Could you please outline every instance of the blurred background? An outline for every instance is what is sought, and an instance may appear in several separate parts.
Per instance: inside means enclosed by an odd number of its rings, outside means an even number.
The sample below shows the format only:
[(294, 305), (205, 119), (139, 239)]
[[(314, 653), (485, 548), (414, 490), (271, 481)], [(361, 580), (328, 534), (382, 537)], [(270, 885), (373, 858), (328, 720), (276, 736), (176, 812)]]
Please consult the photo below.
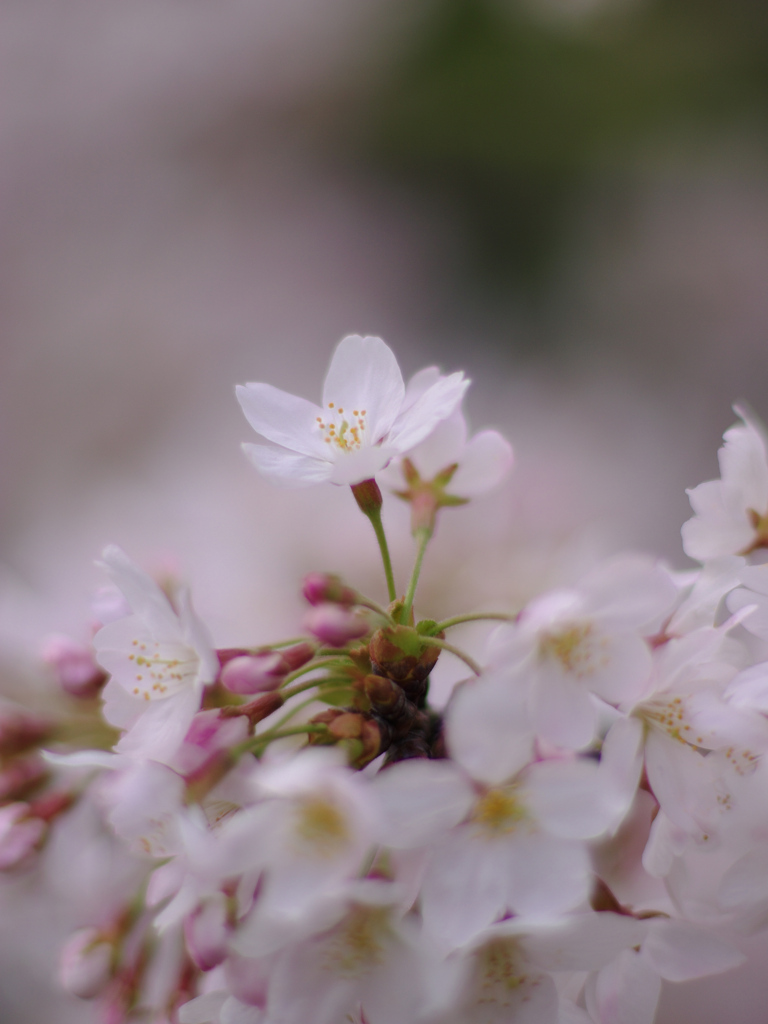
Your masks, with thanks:
[[(516, 474), (504, 490), (443, 522), (425, 573), (422, 601), (436, 615), (469, 607), (510, 606), (623, 547), (656, 553), (683, 567), (678, 527), (690, 515), (684, 488), (717, 475), (715, 451), (738, 398), (768, 416), (768, 6), (757, 0), (248, 0), (1, 0), (0, 5), (0, 646), (4, 692), (16, 698), (45, 685), (35, 661), (41, 638), (52, 629), (85, 636), (89, 593), (100, 581), (93, 559), (112, 540), (148, 567), (178, 567), (220, 644), (262, 641), (296, 627), (298, 581), (309, 568), (339, 569), (360, 587), (381, 588), (369, 527), (340, 488), (279, 493), (255, 478), (238, 447), (251, 434), (233, 398), (234, 383), (261, 379), (317, 400), (331, 349), (345, 333), (379, 334), (393, 347), (407, 375), (433, 361), (474, 378), (467, 406), (474, 428), (498, 426), (516, 446)], [(88, 1021), (87, 1008), (57, 996), (47, 980), (55, 947), (74, 912), (54, 910), (47, 890), (24, 878), (0, 881), (0, 1019), (15, 1024)], [(757, 954), (742, 972), (665, 993), (661, 1022), (763, 1021), (768, 977)], [(410, 564), (407, 513), (392, 500), (386, 510), (401, 576)]]

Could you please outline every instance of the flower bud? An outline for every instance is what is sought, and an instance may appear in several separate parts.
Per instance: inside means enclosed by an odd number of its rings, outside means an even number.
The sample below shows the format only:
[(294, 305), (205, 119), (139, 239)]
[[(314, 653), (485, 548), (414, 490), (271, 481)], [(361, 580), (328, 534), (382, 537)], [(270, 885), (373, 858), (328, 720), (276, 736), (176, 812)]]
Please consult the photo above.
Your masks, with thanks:
[(284, 699), (280, 692), (267, 692), (249, 703), (233, 706), (227, 706), (218, 710), (221, 718), (229, 718), (243, 716), (247, 717), (252, 731), (255, 725), (269, 716), (283, 705)]
[(227, 955), (229, 934), (231, 930), (229, 925), (226, 899), (223, 894), (217, 893), (185, 918), (184, 925), (184, 934), (188, 952), (195, 965), (202, 971), (209, 971), (223, 962)]
[(59, 685), (71, 696), (82, 699), (90, 699), (97, 695), (108, 678), (107, 673), (97, 664), (92, 648), (78, 643), (65, 635), (57, 634), (48, 638), (41, 653), (43, 660), (53, 667)]
[(220, 676), (221, 684), (232, 693), (249, 694), (270, 691), (278, 688), (284, 677), (281, 667), (281, 656), (276, 653), (236, 657), (225, 664)]
[(326, 602), (317, 605), (309, 610), (304, 621), (305, 627), (322, 642), (331, 646), (342, 646), (350, 640), (360, 638), (368, 632), (369, 626), (365, 618), (359, 614), (341, 605)]
[(8, 765), (0, 771), (0, 802), (19, 799), (26, 796), (44, 783), (49, 775), (47, 764), (36, 754), (25, 757), (12, 759)]
[(307, 575), (304, 580), (302, 592), (306, 600), (313, 606), (324, 602), (335, 603), (350, 606), (357, 602), (357, 594), (353, 589), (343, 584), (339, 577), (335, 575), (314, 572)]
[(9, 870), (19, 866), (31, 859), (44, 838), (47, 828), (43, 820), (32, 815), (30, 806), (22, 801), (0, 808), (0, 870)]
[(108, 984), (112, 974), (113, 946), (105, 940), (99, 931), (91, 926), (74, 932), (68, 939), (62, 948), (59, 959), (58, 977), (61, 985), (69, 993), (83, 999), (91, 999), (101, 994)]
[(428, 677), (438, 659), (440, 652), (438, 647), (429, 645), (416, 629), (408, 626), (398, 625), (377, 630), (372, 637), (369, 647), (370, 655), (375, 668), (383, 675), (404, 686), (410, 683), (421, 683)]
[(8, 758), (37, 746), (49, 737), (51, 732), (51, 726), (47, 721), (32, 714), (9, 708), (3, 708), (0, 712), (0, 757)]

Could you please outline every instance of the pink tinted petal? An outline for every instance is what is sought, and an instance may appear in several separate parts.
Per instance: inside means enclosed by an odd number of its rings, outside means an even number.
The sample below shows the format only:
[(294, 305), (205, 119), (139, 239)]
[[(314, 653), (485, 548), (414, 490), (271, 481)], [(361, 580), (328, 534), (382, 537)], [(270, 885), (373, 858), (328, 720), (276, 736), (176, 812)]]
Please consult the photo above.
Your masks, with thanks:
[(199, 996), (184, 1004), (178, 1009), (178, 1017), (181, 1024), (207, 1024), (218, 1021), (220, 1012), (228, 997), (226, 992), (219, 991), (209, 993)]
[(584, 846), (580, 843), (551, 838), (541, 833), (513, 838), (505, 844), (507, 897), (512, 910), (519, 915), (542, 919), (556, 916), (575, 907), (588, 896), (591, 874), (590, 860)]
[(446, 419), (457, 409), (470, 382), (464, 378), (462, 373), (455, 373), (441, 379), (421, 395), (409, 410), (399, 417), (387, 441), (401, 452), (406, 452), (424, 440), (441, 420)]
[(380, 440), (390, 429), (400, 411), (405, 393), (405, 387), (397, 361), (392, 351), (380, 338), (352, 335), (343, 339), (336, 348), (325, 381), (323, 391), (323, 411), (328, 410), (329, 403), (333, 402), (335, 410), (342, 409), (352, 414), (355, 409), (366, 412), (368, 442), (372, 444)]
[[(466, 423), (459, 409), (455, 413), (438, 424), (425, 440), (409, 453), (409, 457), (416, 467), (422, 479), (430, 480), (441, 471), (462, 459), (465, 448), (466, 434)], [(449, 491), (454, 492), (452, 484)]]
[(742, 495), (739, 490), (720, 481), (708, 481), (686, 491), (696, 516), (683, 524), (681, 531), (684, 551), (690, 557), (703, 562), (715, 558), (737, 554), (749, 546), (754, 538), (754, 530), (748, 519)]
[(381, 772), (374, 778), (372, 787), (383, 809), (385, 823), (383, 833), (389, 846), (396, 848), (411, 848), (425, 845), (459, 823), (467, 816), (474, 802), (474, 793), (471, 785), (458, 769), (448, 761), (424, 761), (415, 759), (390, 765), (385, 772)]
[(757, 423), (752, 421), (747, 412), (736, 407), (736, 411), (744, 421), (744, 426), (737, 425), (724, 432), (724, 444), (718, 452), (718, 458), (723, 482), (739, 488), (742, 493), (745, 506), (763, 514), (768, 510), (768, 462), (766, 458), (765, 438)]
[(368, 447), (364, 445), (359, 450), (348, 452), (340, 452), (332, 466), (329, 478), (332, 483), (340, 485), (352, 485), (374, 477), (390, 460), (397, 453), (397, 449), (390, 445)]
[(551, 743), (573, 750), (581, 749), (591, 742), (595, 734), (597, 715), (587, 689), (580, 686), (578, 680), (573, 682), (555, 668), (541, 667), (538, 680), (532, 691), (531, 708), (536, 733)]
[(460, 947), (470, 941), (488, 926), (507, 909), (504, 879), (509, 870), (502, 844), (472, 835), (469, 828), (463, 828), (438, 846), (425, 874), (421, 889), (422, 914), (425, 926), (432, 939), (446, 951)]
[(652, 670), (652, 657), (648, 644), (640, 637), (629, 632), (595, 637), (596, 654), (594, 670), (583, 680), (590, 691), (612, 704), (633, 704), (641, 695)]
[(623, 950), (611, 964), (601, 970), (587, 987), (587, 1006), (596, 1024), (653, 1024), (661, 989), (661, 978), (635, 951)]
[(733, 864), (724, 875), (719, 889), (719, 903), (726, 910), (740, 909), (745, 910), (768, 898), (768, 850), (758, 849), (749, 852)]
[[(150, 631), (163, 634), (165, 640), (180, 636), (180, 628), (178, 620), (167, 598), (156, 582), (146, 573), (133, 563), (117, 545), (109, 545), (103, 550), (100, 564), (106, 571), (112, 581), (119, 589), (129, 604), (132, 611), (145, 625)], [(97, 633), (94, 640), (95, 646), (101, 633)]]
[(284, 448), (272, 448), (260, 445), (246, 443), (241, 446), (246, 455), (259, 472), (273, 482), (286, 487), (301, 487), (328, 481), (332, 472), (332, 463), (316, 457), (297, 454)]
[(451, 481), (448, 489), (450, 493), (462, 497), (470, 497), (487, 492), (498, 485), (512, 468), (513, 460), (512, 446), (497, 431), (489, 430), (475, 435), (466, 447), (461, 457), (459, 467)]
[(532, 758), (534, 740), (527, 708), (527, 679), (521, 674), (491, 673), (476, 680), (470, 680), (457, 688), (447, 710), (445, 729), (446, 742), (451, 755), (474, 779), (493, 784), (505, 782)]
[(322, 458), (324, 445), (317, 419), (324, 412), (318, 406), (302, 398), (283, 391), (266, 383), (250, 383), (236, 387), (237, 398), (249, 423), (257, 433), (276, 444), (303, 455)]
[(730, 943), (696, 925), (674, 920), (657, 920), (649, 922), (649, 933), (642, 946), (642, 956), (655, 971), (667, 980), (676, 982), (690, 980), (725, 971), (737, 966), (745, 961), (745, 956)]
[(438, 367), (433, 366), (423, 368), (412, 376), (409, 380), (406, 386), (405, 395), (401, 408), (401, 414), (409, 409), (421, 395), (440, 379), (441, 375)]
[(526, 937), (525, 945), (531, 959), (538, 967), (548, 971), (574, 970), (578, 971), (597, 970), (611, 961), (618, 950), (640, 944), (648, 928), (645, 924), (630, 917), (609, 912), (578, 914), (565, 918), (558, 924), (550, 928), (538, 930)]
[(580, 592), (584, 595), (585, 605), (590, 614), (599, 615), (601, 624), (605, 627), (609, 622), (613, 628), (628, 629), (639, 629), (652, 623), (670, 611), (678, 596), (678, 591), (668, 572), (649, 559), (635, 556), (622, 556), (606, 563), (589, 574), (579, 585)]
[(583, 759), (570, 759), (557, 761), (540, 761), (531, 766), (525, 774), (525, 802), (530, 806), (545, 829), (551, 834), (563, 838), (580, 839), (593, 838), (604, 832), (615, 817), (614, 804), (608, 791), (604, 791), (602, 774), (596, 761)]

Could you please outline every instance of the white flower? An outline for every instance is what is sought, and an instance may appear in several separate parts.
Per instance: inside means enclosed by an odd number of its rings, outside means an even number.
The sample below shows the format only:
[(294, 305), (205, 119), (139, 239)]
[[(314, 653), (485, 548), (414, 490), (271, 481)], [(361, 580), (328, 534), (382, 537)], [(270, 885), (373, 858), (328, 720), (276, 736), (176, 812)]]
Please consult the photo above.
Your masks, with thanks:
[(439, 377), (411, 401), (407, 401), (405, 385), (394, 354), (380, 338), (349, 335), (336, 348), (324, 383), (322, 407), (262, 382), (237, 386), (237, 397), (252, 428), (276, 446), (246, 444), (243, 449), (260, 472), (284, 485), (303, 486), (326, 481), (352, 485), (371, 478), (394, 457), (408, 451), (425, 439), (440, 421), (451, 415), (460, 402), (468, 383), (461, 372)]
[[(430, 481), (452, 470), (449, 481), (445, 485), (445, 491), (464, 500), (486, 492), (498, 485), (513, 465), (513, 453), (510, 444), (496, 430), (487, 430), (477, 433), (469, 440), (466, 420), (461, 409), (456, 409), (452, 415), (441, 421), (427, 437), (406, 455), (422, 481)], [(406, 390), (406, 405), (414, 403), (428, 388), (440, 381), (439, 372), (435, 366), (420, 371), (411, 379)], [(394, 460), (386, 470), (385, 483), (393, 489), (403, 488), (403, 471), (402, 460)]]
[(160, 587), (116, 546), (110, 545), (103, 551), (102, 564), (127, 601), (132, 613), (103, 627), (94, 638), (97, 660), (112, 676), (104, 691), (104, 715), (110, 723), (126, 731), (116, 746), (117, 751), (139, 757), (167, 761), (180, 745), (199, 707), (204, 685), (213, 681), (218, 671), (218, 662), (206, 630), (195, 614), (185, 591), (180, 592), (178, 615)]
[(514, 625), (499, 627), (491, 643), (491, 664), (518, 674), (517, 686), (529, 686), (530, 708), (536, 733), (545, 740), (570, 749), (583, 748), (593, 739), (598, 721), (598, 708), (594, 696), (613, 706), (639, 697), (652, 669), (651, 650), (642, 636), (652, 634), (676, 598), (676, 589), (667, 572), (645, 559), (629, 557), (614, 560), (590, 573), (576, 588), (544, 594), (529, 604)]
[(725, 443), (718, 452), (721, 479), (705, 482), (687, 492), (695, 515), (682, 526), (683, 549), (692, 558), (703, 561), (727, 555), (744, 554), (768, 544), (768, 457), (764, 432), (743, 409), (733, 407), (744, 423), (732, 427), (723, 434)]

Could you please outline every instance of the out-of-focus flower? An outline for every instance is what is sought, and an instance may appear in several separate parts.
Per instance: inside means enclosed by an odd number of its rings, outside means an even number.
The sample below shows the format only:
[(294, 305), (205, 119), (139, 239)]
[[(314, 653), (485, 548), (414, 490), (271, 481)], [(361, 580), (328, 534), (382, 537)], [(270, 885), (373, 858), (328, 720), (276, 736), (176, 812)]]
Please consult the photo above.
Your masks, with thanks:
[(52, 666), (61, 687), (72, 696), (85, 699), (95, 697), (106, 681), (107, 675), (96, 661), (93, 648), (77, 642), (64, 634), (55, 634), (46, 639), (41, 653), (43, 660)]
[(438, 378), (412, 402), (406, 402), (406, 389), (394, 354), (380, 338), (353, 336), (344, 337), (335, 350), (324, 385), (322, 407), (261, 382), (237, 387), (237, 396), (250, 425), (276, 447), (248, 444), (243, 448), (258, 470), (273, 480), (286, 485), (301, 486), (327, 481), (350, 486), (371, 478), (395, 456), (407, 452), (426, 438), (440, 421), (454, 413), (469, 383), (460, 372)]
[(736, 405), (735, 410), (742, 420), (744, 425), (735, 425), (724, 433), (724, 444), (718, 452), (721, 479), (702, 483), (687, 492), (695, 515), (682, 526), (683, 549), (690, 557), (703, 562), (727, 555), (746, 554), (756, 549), (768, 546), (768, 457), (766, 437), (760, 425), (744, 410)]
[(572, 749), (582, 748), (593, 739), (599, 715), (592, 695), (614, 705), (638, 699), (652, 669), (651, 649), (642, 637), (653, 630), (672, 606), (678, 593), (667, 572), (649, 560), (637, 558), (617, 559), (593, 571), (574, 589), (551, 592), (531, 602), (514, 625), (500, 627), (494, 639), (491, 656), (493, 663), (517, 673), (518, 685), (530, 687), (530, 706), (535, 732), (548, 741)]
[(63, 988), (70, 993), (84, 999), (94, 998), (105, 989), (112, 975), (113, 947), (95, 927), (86, 927), (73, 933), (60, 951), (58, 978)]
[(186, 591), (180, 591), (178, 615), (160, 587), (116, 546), (108, 546), (102, 554), (103, 565), (128, 602), (132, 614), (105, 625), (94, 638), (97, 660), (112, 676), (105, 689), (105, 717), (114, 725), (127, 731), (117, 744), (117, 750), (137, 756), (167, 759), (181, 743), (200, 705), (203, 686), (217, 678), (219, 663), (206, 629), (193, 611)]

